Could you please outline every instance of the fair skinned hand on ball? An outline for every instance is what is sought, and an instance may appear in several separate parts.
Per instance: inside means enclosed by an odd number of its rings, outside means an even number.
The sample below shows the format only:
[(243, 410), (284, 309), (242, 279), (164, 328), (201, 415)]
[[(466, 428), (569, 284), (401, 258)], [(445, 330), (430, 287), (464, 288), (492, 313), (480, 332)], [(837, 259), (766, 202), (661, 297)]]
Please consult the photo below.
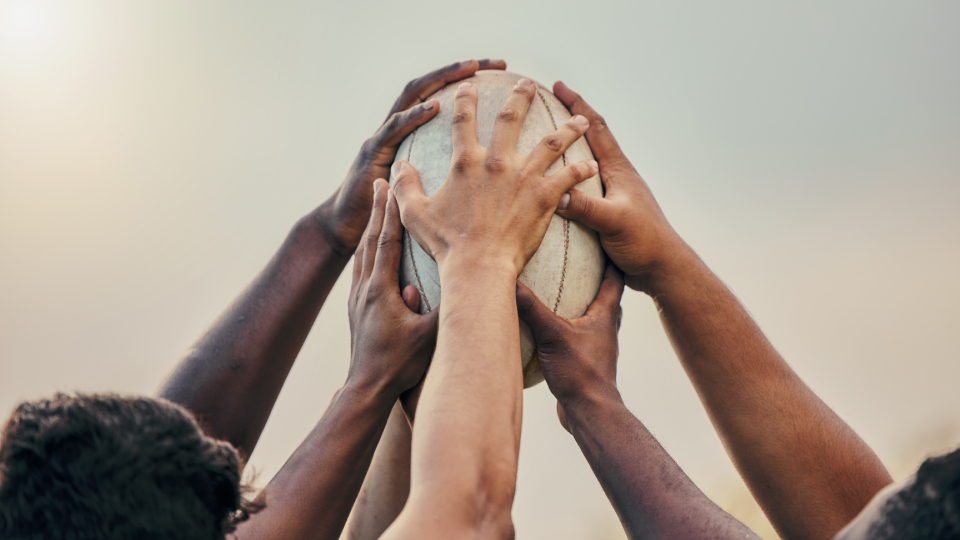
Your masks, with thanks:
[(351, 336), (351, 362), (347, 379), (383, 390), (394, 399), (417, 385), (423, 377), (435, 347), (439, 309), (421, 316), (417, 311), (420, 299), (416, 287), (408, 286), (401, 291), (399, 284), (399, 267), (402, 250), (403, 230), (396, 201), (385, 180), (379, 179), (373, 183), (373, 202), (369, 222), (355, 256), (352, 287), (348, 305)]
[(523, 78), (514, 87), (497, 116), (489, 148), (479, 146), (477, 127), (477, 90), (470, 82), (461, 83), (455, 95), (452, 114), (452, 135), (453, 153), (451, 167), (446, 181), (432, 197), (425, 196), (416, 170), (407, 162), (399, 161), (393, 167), (394, 185), (404, 225), (421, 247), (435, 259), (442, 273), (446, 259), (453, 256), (504, 267), (518, 275), (539, 246), (562, 195), (579, 182), (596, 174), (597, 165), (594, 161), (569, 164), (550, 176), (544, 176), (547, 169), (587, 130), (589, 123), (583, 116), (574, 116), (554, 133), (545, 137), (531, 153), (519, 156), (515, 150), (525, 116), (536, 94), (536, 84)]
[(428, 96), (452, 82), (471, 76), (481, 69), (505, 70), (507, 64), (502, 60), (468, 60), (447, 66), (410, 81), (392, 107), (384, 124), (371, 138), (364, 142), (344, 181), (333, 196), (322, 205), (317, 217), (319, 225), (340, 254), (348, 256), (357, 246), (369, 218), (374, 179), (387, 177), (398, 147), (405, 137), (419, 126), (436, 116), (439, 110), (439, 105), (436, 100), (424, 101)]
[(689, 249), (669, 224), (649, 188), (623, 153), (604, 120), (578, 95), (561, 82), (554, 84), (554, 93), (573, 113), (586, 116), (592, 125), (585, 135), (598, 162), (605, 189), (604, 198), (589, 196), (575, 189), (564, 195), (557, 210), (558, 214), (577, 221), (597, 231), (603, 248), (616, 265), (624, 271), (626, 284), (633, 289), (650, 292), (650, 280), (656, 278), (671, 261)]
[(533, 291), (517, 281), (517, 305), (519, 318), (529, 326), (535, 342), (545, 380), (551, 392), (558, 399), (558, 413), (561, 422), (567, 430), (564, 409), (584, 401), (621, 400), (616, 383), (618, 344), (617, 336), (621, 320), (620, 300), (624, 289), (623, 273), (609, 261), (597, 297), (582, 317), (567, 319), (557, 315), (539, 300)]

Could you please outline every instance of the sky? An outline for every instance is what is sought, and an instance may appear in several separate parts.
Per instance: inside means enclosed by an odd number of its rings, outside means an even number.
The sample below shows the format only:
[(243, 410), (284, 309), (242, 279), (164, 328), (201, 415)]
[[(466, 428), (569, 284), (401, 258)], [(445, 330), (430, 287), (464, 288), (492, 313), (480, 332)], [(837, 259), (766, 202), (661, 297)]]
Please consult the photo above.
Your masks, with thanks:
[[(926, 455), (960, 445), (960, 211), (960, 2), (688, 2), (491, 0), (483, 3), (426, 0), (335, 2), (0, 0), (0, 410), (59, 391), (152, 393), (179, 357), (265, 264), (296, 220), (325, 200), (342, 180), (361, 143), (375, 131), (406, 82), (437, 67), (468, 58), (505, 57), (511, 70), (548, 85), (562, 79), (602, 113), (676, 229), (740, 298), (781, 353), (806, 382), (875, 449), (897, 478), (905, 477)], [(629, 291), (625, 298), (618, 383), (626, 402), (702, 489), (771, 539), (665, 337), (650, 299)], [(623, 539), (614, 514), (572, 438), (559, 425), (548, 389), (541, 385), (526, 391), (515, 519), (518, 538)], [(349, 359), (346, 278), (340, 279), (326, 303), (276, 405), (251, 463), (266, 482), (311, 429), (344, 379)]]

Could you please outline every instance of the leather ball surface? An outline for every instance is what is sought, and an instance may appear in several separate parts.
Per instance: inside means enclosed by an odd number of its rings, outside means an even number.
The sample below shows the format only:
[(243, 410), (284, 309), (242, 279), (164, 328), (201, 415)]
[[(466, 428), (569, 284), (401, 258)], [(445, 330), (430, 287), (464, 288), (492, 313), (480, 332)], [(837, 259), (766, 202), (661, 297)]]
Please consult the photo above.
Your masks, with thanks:
[[(542, 243), (519, 277), (551, 310), (564, 318), (580, 317), (596, 297), (604, 272), (605, 258), (595, 232), (575, 222), (554, 214)], [(441, 110), (438, 115), (409, 135), (399, 148), (395, 159), (409, 161), (418, 172), (426, 196), (432, 196), (446, 180), (453, 155), (451, 128), (452, 105), (456, 88), (462, 81), (458, 81), (440, 90), (430, 97), (439, 101)], [(521, 76), (510, 72), (488, 70), (478, 72), (466, 80), (474, 84), (478, 94), (477, 124), (480, 145), (489, 146), (497, 113)], [(439, 305), (441, 298), (440, 280), (437, 265), (409, 234), (405, 234), (401, 268), (401, 287), (412, 283), (421, 294), (421, 312), (425, 313)], [(527, 114), (517, 146), (517, 152), (522, 155), (531, 152), (541, 140), (571, 118), (570, 111), (548, 90), (538, 84), (538, 92)], [(533, 339), (527, 326), (520, 321), (521, 358), (525, 388), (541, 382), (543, 378)], [(581, 138), (568, 149), (563, 156), (548, 169), (547, 175), (557, 172), (564, 164), (594, 159), (586, 139)], [(601, 178), (597, 175), (577, 185), (577, 189), (591, 195), (603, 196)], [(463, 351), (464, 360), (469, 361), (470, 351)]]

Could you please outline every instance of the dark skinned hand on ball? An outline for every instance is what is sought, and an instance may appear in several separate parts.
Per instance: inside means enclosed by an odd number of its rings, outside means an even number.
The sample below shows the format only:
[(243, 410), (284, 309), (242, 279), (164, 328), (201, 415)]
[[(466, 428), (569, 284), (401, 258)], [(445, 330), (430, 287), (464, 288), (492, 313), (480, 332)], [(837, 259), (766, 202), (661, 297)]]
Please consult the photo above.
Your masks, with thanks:
[(399, 283), (399, 267), (402, 250), (403, 233), (398, 206), (392, 191), (385, 180), (377, 179), (373, 185), (373, 203), (368, 225), (355, 257), (352, 288), (348, 306), (351, 335), (351, 361), (348, 378), (372, 379), (380, 382), (398, 397), (418, 385), (423, 377), (435, 346), (439, 309), (422, 315), (417, 312), (420, 300), (418, 290), (410, 284), (401, 291)]
[(555, 314), (524, 284), (517, 282), (517, 301), (519, 317), (530, 327), (536, 346), (545, 380), (551, 392), (558, 399), (558, 413), (562, 425), (569, 431), (563, 409), (585, 399), (596, 400), (611, 398), (619, 400), (620, 396), (616, 384), (616, 372), (618, 353), (617, 335), (621, 319), (620, 299), (624, 289), (623, 273), (609, 261), (597, 297), (582, 317), (567, 319)]
[(435, 100), (424, 101), (436, 91), (455, 81), (471, 76), (479, 70), (504, 70), (507, 64), (502, 60), (478, 60), (468, 60), (452, 64), (410, 81), (392, 107), (385, 122), (371, 138), (364, 142), (345, 179), (335, 194), (323, 204), (318, 215), (318, 221), (327, 236), (341, 255), (349, 255), (357, 246), (369, 218), (374, 180), (378, 178), (387, 178), (397, 150), (404, 139), (418, 127), (433, 118), (439, 112), (439, 103)]

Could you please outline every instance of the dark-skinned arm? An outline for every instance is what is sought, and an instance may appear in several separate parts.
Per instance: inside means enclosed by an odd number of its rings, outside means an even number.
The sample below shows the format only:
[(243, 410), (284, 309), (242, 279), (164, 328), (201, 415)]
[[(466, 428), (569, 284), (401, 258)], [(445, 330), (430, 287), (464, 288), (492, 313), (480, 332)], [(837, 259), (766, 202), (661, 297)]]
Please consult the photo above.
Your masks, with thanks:
[(558, 400), (558, 414), (562, 424), (574, 437), (617, 513), (628, 537), (632, 539), (682, 538), (715, 540), (757, 538), (748, 528), (718, 507), (699, 490), (645, 427), (625, 406), (616, 385), (617, 337), (621, 317), (620, 302), (624, 287), (623, 276), (615, 266), (609, 264), (597, 298), (581, 318), (569, 320), (555, 314), (541, 302), (529, 288), (517, 282), (517, 301), (519, 316), (530, 328), (535, 340), (544, 376), (550, 390)]
[(410, 131), (437, 115), (437, 101), (423, 102), (429, 95), (451, 82), (471, 75), (479, 69), (505, 69), (505, 62), (498, 60), (469, 60), (440, 69), (409, 83), (394, 105), (385, 123), (373, 137), (364, 143), (344, 182), (330, 198), (296, 224), (277, 253), (262, 272), (187, 352), (161, 386), (158, 395), (190, 409), (210, 436), (230, 441), (245, 458), (252, 453), (285, 380), (323, 303), (358, 244), (370, 214), (374, 179), (387, 177), (398, 146)]
[(606, 190), (603, 198), (591, 197), (573, 189), (562, 201), (557, 212), (597, 230), (606, 253), (626, 273), (626, 284), (653, 297), (670, 340), (734, 463), (767, 516), (784, 540), (829, 539), (855, 517), (879, 490), (893, 481), (884, 466), (865, 442), (804, 383), (777, 352), (735, 296), (671, 228), (648, 187), (621, 150), (603, 119), (577, 95), (559, 81), (553, 91), (571, 110), (592, 120), (586, 136), (598, 160)]
[(320, 538), (333, 539), (338, 538), (363, 481), (385, 425), (399, 397), (422, 380), (435, 344), (438, 313), (418, 314), (419, 296), (415, 287), (409, 285), (401, 292), (398, 275), (403, 234), (397, 205), (384, 179), (375, 183), (373, 210), (368, 228), (355, 260), (349, 308), (352, 341), (350, 370), (346, 382), (314, 429), (257, 498), (265, 508), (237, 527), (239, 538), (291, 540)]

